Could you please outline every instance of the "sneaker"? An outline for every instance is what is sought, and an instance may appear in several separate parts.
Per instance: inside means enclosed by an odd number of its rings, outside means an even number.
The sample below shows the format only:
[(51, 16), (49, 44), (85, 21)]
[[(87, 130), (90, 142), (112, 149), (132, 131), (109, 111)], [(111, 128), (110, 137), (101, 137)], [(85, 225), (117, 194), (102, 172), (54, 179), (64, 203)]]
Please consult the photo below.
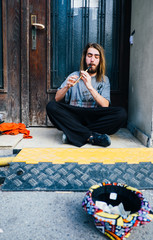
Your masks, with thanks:
[(66, 135), (63, 133), (62, 138), (62, 143), (64, 144), (68, 144), (69, 142), (69, 141)]
[(109, 147), (107, 146), (111, 145), (111, 141), (109, 136), (107, 134), (103, 134), (95, 133), (96, 132), (92, 133), (92, 135), (89, 139), (89, 143), (93, 145), (103, 146), (104, 147)]

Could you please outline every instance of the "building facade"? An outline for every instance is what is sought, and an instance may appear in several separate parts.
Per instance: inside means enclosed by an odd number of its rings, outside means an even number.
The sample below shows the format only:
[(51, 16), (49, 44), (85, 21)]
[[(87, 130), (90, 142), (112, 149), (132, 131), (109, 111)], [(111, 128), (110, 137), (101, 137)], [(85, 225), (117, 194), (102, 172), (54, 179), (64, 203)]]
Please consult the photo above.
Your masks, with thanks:
[[(110, 80), (111, 86), (111, 102), (112, 106), (123, 106), (128, 112), (128, 128), (147, 146), (151, 146), (153, 136), (153, 83), (152, 79), (153, 73), (152, 45), (153, 33), (152, 27), (153, 13), (153, 1), (147, 0), (149, 4), (145, 4), (143, 0), (54, 0), (1, 0), (0, 5), (0, 116), (7, 122), (21, 122), (26, 124), (26, 126), (48, 126), (48, 120), (46, 114), (46, 105), (48, 101), (54, 98), (56, 90), (68, 75), (70, 73), (79, 69), (81, 54), (84, 47), (88, 42), (97, 42), (104, 46), (107, 66), (106, 73)], [(130, 34), (134, 31), (133, 38), (133, 45), (130, 45), (129, 40)]]

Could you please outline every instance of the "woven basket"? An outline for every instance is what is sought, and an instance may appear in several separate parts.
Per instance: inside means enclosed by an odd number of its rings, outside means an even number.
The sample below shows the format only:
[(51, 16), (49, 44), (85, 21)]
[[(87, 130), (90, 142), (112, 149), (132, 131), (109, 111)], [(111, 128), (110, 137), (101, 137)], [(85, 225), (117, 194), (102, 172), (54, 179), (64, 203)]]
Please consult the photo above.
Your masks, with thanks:
[[(123, 240), (124, 238), (129, 236), (130, 232), (134, 227), (139, 226), (151, 221), (153, 218), (153, 212), (150, 207), (148, 201), (144, 198), (142, 193), (138, 190), (129, 186), (117, 183), (104, 182), (101, 184), (92, 186), (86, 194), (81, 205), (88, 214), (93, 216), (96, 227), (104, 234), (108, 237), (113, 240)], [(97, 207), (95, 203), (97, 201), (103, 201), (113, 206), (117, 206), (122, 202), (124, 207), (126, 211), (132, 212), (126, 217), (116, 214), (110, 214), (105, 212)], [(116, 198), (114, 199), (110, 198), (111, 194), (115, 194)]]

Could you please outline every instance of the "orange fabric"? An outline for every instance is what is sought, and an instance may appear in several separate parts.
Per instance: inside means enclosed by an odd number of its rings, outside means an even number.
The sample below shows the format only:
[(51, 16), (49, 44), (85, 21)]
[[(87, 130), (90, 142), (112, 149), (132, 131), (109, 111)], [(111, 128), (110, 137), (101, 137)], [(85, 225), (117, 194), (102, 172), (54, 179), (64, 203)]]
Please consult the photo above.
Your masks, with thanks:
[(26, 129), (26, 128), (25, 124), (21, 123), (4, 123), (0, 124), (0, 132), (5, 135), (16, 135), (20, 133), (24, 134), (23, 138), (32, 138), (32, 136), (30, 136), (30, 131)]

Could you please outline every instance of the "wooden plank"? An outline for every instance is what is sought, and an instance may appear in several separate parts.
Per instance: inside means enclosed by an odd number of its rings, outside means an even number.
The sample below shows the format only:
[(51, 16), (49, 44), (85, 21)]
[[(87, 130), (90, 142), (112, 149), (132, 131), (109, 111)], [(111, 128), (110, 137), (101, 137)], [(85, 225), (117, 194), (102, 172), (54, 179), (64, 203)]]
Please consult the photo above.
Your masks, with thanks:
[(50, 85), (51, 81), (51, 57), (50, 59), (51, 53), (51, 33), (50, 29), (51, 19), (50, 15), (51, 11), (50, 0), (48, 0), (47, 3), (47, 27), (46, 25), (47, 29), (47, 91), (52, 87)]
[(2, 0), (2, 20), (3, 38), (3, 82), (4, 84), (3, 89), (0, 89), (0, 114), (2, 114), (3, 121), (4, 120), (6, 120), (7, 112), (7, 103), (8, 95), (7, 97), (8, 85), (8, 73), (7, 56), (7, 23), (7, 4), (5, 0)]
[(7, 64), (8, 62), (8, 95), (7, 110), (8, 114), (7, 119), (8, 121), (19, 122), (20, 122), (20, 66), (20, 33), (21, 35), (20, 28), (20, 1), (12, 0), (11, 1), (7, 1), (8, 6), (7, 7), (7, 27), (8, 25), (7, 32), (8, 36), (7, 34), (8, 59)]
[(25, 0), (21, 1), (21, 121), (27, 126), (29, 126), (29, 0)]
[(56, 89), (52, 89), (51, 85), (51, 81), (54, 81), (51, 78), (51, 59), (52, 61), (51, 56), (52, 56), (51, 41), (51, 1), (49, 0), (47, 2), (47, 93), (51, 94), (55, 94), (57, 90)]
[(6, 7), (7, 9), (6, 2), (5, 0), (2, 0), (2, 21), (3, 37), (3, 79), (4, 85), (3, 89), (0, 89), (0, 92), (7, 92), (7, 87), (8, 77), (7, 72), (8, 74), (7, 67), (7, 14)]

